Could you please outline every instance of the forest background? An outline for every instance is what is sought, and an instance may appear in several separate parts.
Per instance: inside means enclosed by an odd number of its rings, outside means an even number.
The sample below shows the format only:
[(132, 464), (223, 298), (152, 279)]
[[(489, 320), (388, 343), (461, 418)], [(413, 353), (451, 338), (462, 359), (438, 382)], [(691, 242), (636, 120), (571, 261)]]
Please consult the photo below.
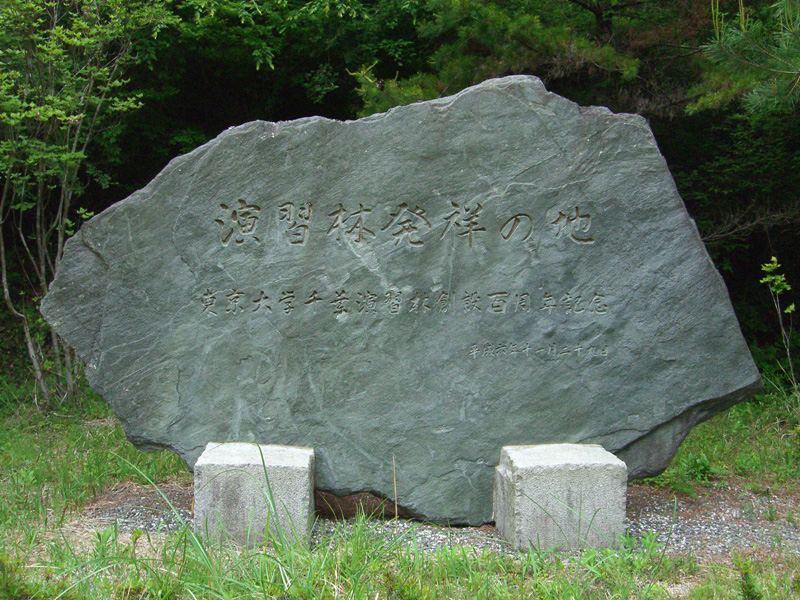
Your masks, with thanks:
[[(798, 231), (800, 227), (800, 2), (744, 0), (316, 0), (5, 0), (0, 10), (0, 260), (4, 301), (0, 306), (0, 383), (37, 386), (34, 402), (50, 409), (77, 395), (82, 383), (80, 362), (46, 325), (37, 310), (60, 260), (64, 242), (84, 220), (147, 184), (171, 159), (211, 139), (226, 128), (257, 119), (276, 121), (315, 115), (348, 120), (410, 102), (449, 95), (486, 79), (515, 73), (540, 76), (548, 89), (583, 105), (604, 105), (616, 112), (636, 112), (647, 117), (685, 203), (727, 285), (746, 338), (768, 380), (796, 386), (787, 354), (798, 341), (789, 327), (793, 291), (784, 282), (800, 282)], [(762, 267), (778, 256), (781, 279), (762, 286)]]

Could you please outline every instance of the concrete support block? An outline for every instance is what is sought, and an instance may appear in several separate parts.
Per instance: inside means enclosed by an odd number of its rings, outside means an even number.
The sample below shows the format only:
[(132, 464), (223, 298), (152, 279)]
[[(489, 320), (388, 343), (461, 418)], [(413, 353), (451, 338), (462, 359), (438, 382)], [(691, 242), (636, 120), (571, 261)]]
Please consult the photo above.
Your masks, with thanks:
[(311, 530), (314, 508), (314, 452), (312, 448), (238, 443), (209, 443), (195, 464), (194, 475), (195, 512), (194, 517), (194, 530), (210, 542), (233, 541), (242, 546), (251, 547), (263, 541), (269, 529), (269, 538), (274, 539), (284, 533), (289, 540), (307, 540)]
[(517, 548), (524, 549), (530, 544), (541, 549), (571, 550), (586, 547), (600, 548), (615, 545), (624, 532), (626, 508), (627, 469), (625, 463), (598, 445), (554, 444), (530, 446), (507, 446), (502, 448), (500, 462), (495, 471), (494, 490), (494, 512), (496, 527), (500, 534)]

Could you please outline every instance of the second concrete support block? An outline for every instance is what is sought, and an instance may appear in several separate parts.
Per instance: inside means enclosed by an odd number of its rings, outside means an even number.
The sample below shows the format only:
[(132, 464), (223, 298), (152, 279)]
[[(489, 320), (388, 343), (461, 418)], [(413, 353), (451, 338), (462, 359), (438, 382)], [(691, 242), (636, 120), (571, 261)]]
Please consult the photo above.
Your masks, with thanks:
[(314, 451), (310, 448), (244, 443), (209, 443), (195, 465), (194, 474), (195, 496), (194, 529), (209, 541), (231, 540), (243, 546), (252, 546), (263, 541), (268, 528), (273, 539), (282, 532), (290, 540), (307, 538), (310, 533), (314, 511)]
[(496, 526), (501, 535), (521, 550), (530, 544), (543, 550), (552, 549), (566, 550), (587, 547), (597, 548), (615, 545), (624, 532), (626, 503), (627, 470), (624, 462), (598, 445), (561, 444), (531, 446), (507, 446), (502, 448), (500, 462), (495, 472), (494, 495), (494, 509)]

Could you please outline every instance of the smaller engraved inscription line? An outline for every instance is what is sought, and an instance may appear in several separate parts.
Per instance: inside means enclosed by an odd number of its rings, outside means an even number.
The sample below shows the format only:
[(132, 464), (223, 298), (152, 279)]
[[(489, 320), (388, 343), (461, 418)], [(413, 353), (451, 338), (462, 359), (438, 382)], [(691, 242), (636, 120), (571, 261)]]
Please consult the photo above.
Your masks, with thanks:
[(571, 343), (567, 344), (526, 342), (499, 342), (477, 343), (471, 344), (467, 350), (467, 355), (469, 359), (473, 360), (534, 357), (547, 362), (555, 362), (570, 359), (597, 359), (602, 362), (609, 356), (610, 348), (608, 344), (595, 341), (589, 343)]
[(517, 289), (495, 289), (488, 291), (473, 289), (454, 291), (446, 289), (414, 289), (405, 293), (397, 285), (384, 288), (338, 288), (327, 293), (319, 292), (320, 286), (307, 289), (285, 287), (274, 291), (257, 288), (231, 287), (217, 291), (207, 286), (198, 298), (199, 312), (209, 318), (237, 318), (244, 314), (254, 316), (265, 315), (287, 318), (296, 313), (324, 314), (326, 310), (336, 317), (351, 315), (369, 316), (411, 314), (435, 314), (458, 313), (499, 317), (524, 313), (550, 316), (557, 314), (602, 318), (612, 307), (610, 298), (605, 290), (597, 288), (575, 288), (554, 294), (555, 289), (535, 293)]

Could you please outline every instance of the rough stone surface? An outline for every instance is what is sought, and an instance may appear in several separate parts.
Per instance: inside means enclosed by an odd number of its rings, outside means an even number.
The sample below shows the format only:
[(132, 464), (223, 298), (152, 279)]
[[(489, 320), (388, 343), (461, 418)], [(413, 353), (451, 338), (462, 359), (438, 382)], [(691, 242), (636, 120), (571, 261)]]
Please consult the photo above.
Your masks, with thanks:
[(203, 536), (212, 541), (233, 541), (243, 546), (252, 546), (263, 541), (269, 526), (271, 536), (283, 535), (290, 540), (308, 539), (311, 529), (314, 511), (314, 450), (307, 448), (232, 442), (234, 443), (209, 443), (196, 462), (194, 469), (195, 502), (194, 527)]
[(88, 382), (111, 404), (131, 440), (143, 448), (172, 447), (191, 467), (209, 441), (237, 440), (315, 447), (318, 488), (340, 494), (365, 490), (392, 498), (413, 514), (440, 522), (477, 524), (491, 519), (492, 474), (501, 446), (563, 442), (599, 443), (626, 461), (630, 478), (663, 471), (690, 427), (756, 391), (761, 381), (738, 327), (722, 281), (706, 253), (644, 119), (595, 107), (584, 108), (546, 91), (537, 78), (517, 76), (487, 82), (448, 98), (411, 105), (350, 123), (314, 118), (278, 123), (254, 122), (230, 129), (193, 152), (175, 159), (145, 188), (88, 221), (70, 241), (41, 312), (86, 361)]
[(569, 550), (587, 547), (602, 548), (616, 545), (625, 530), (627, 470), (625, 463), (598, 445), (562, 444), (531, 446), (510, 446), (502, 448), (500, 462), (495, 471), (494, 492), (494, 512), (497, 529), (501, 535), (520, 550), (532, 544), (535, 548)]

